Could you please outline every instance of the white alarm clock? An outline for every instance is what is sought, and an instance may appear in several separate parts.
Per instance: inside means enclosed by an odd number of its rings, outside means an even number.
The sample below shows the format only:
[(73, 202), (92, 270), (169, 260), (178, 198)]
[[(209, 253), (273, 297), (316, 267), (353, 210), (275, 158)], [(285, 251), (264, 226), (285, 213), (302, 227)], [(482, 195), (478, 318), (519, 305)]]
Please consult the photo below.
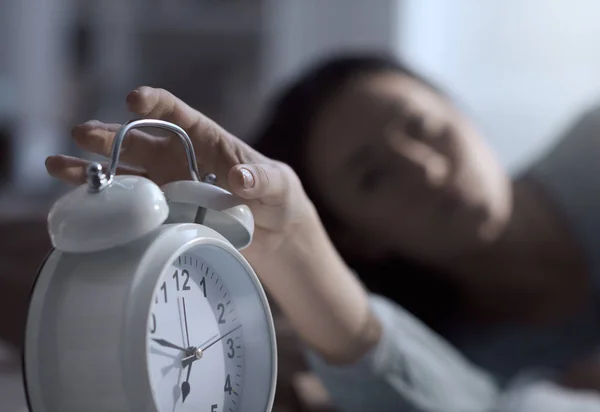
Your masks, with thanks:
[[(266, 297), (257, 276), (238, 250), (248, 245), (253, 237), (254, 221), (250, 209), (230, 193), (213, 184), (200, 181), (192, 143), (181, 127), (159, 120), (136, 120), (124, 125), (115, 137), (107, 173), (95, 162), (88, 169), (88, 182), (60, 198), (53, 206), (48, 215), (49, 234), (54, 248), (42, 266), (33, 289), (28, 315), (24, 355), (24, 374), (30, 412), (270, 412), (273, 403), (276, 377), (276, 345), (273, 321)], [(184, 143), (192, 180), (173, 182), (160, 187), (144, 177), (126, 175), (115, 176), (121, 144), (127, 132), (138, 127), (157, 127), (174, 132)]]

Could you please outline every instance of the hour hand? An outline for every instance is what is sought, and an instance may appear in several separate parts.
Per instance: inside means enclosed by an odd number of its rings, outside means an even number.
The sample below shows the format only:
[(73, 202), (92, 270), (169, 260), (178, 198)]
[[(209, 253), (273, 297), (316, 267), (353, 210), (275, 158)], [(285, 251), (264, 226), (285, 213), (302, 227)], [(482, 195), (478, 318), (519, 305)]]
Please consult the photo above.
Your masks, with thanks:
[(166, 339), (161, 339), (153, 338), (152, 340), (162, 346), (180, 350), (185, 352), (188, 350), (187, 349), (174, 344), (170, 342), (165, 340)]
[(187, 373), (186, 380), (182, 383), (181, 387), (182, 399), (182, 403), (185, 402), (185, 401), (187, 397), (190, 393), (191, 389), (189, 382), (190, 377), (191, 369), (193, 365), (190, 362), (187, 367)]

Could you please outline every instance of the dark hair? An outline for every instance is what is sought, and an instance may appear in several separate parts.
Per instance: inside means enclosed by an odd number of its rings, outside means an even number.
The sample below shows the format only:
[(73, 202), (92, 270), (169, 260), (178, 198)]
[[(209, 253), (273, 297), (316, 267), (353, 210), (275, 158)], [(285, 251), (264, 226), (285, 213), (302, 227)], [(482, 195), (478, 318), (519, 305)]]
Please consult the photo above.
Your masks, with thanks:
[[(417, 80), (438, 91), (438, 89), (423, 79), (399, 61), (384, 55), (364, 55), (341, 55), (320, 63), (301, 75), (286, 88), (282, 90), (271, 106), (257, 136), (250, 141), (257, 150), (267, 156), (290, 165), (298, 175), (308, 195), (314, 204), (327, 231), (332, 235), (341, 223), (324, 205), (312, 186), (306, 168), (306, 141), (318, 113), (350, 82), (360, 76), (389, 72), (401, 73)], [(376, 263), (364, 261), (338, 247), (346, 263), (355, 270), (361, 280), (369, 290), (394, 300), (434, 329), (439, 330), (447, 316), (454, 312), (459, 303), (457, 288), (445, 277), (407, 258), (399, 257)]]

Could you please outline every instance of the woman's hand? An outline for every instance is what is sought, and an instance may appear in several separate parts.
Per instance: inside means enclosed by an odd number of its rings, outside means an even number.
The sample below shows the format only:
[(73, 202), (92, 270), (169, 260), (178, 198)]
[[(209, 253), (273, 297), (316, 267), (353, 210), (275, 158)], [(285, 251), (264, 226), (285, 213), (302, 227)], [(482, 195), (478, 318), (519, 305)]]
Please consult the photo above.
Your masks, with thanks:
[[(217, 184), (246, 200), (254, 215), (255, 229), (253, 241), (243, 253), (303, 339), (330, 359), (350, 361), (355, 359), (379, 340), (379, 329), (372, 325), (366, 292), (356, 278), (352, 275), (331, 243), (297, 177), (290, 167), (263, 156), (204, 116), (164, 90), (142, 87), (128, 95), (127, 104), (132, 112), (143, 117), (164, 120), (178, 125), (187, 132), (193, 143), (199, 167), (200, 176), (211, 172), (217, 176)], [(160, 185), (171, 181), (190, 179), (184, 148), (178, 138), (161, 138), (133, 129), (124, 139), (120, 159), (129, 166), (121, 166), (120, 173), (143, 174)], [(111, 125), (93, 121), (73, 128), (73, 136), (77, 144), (85, 150), (106, 156), (110, 153), (115, 134), (120, 125)], [(87, 162), (81, 159), (64, 156), (52, 156), (46, 160), (47, 171), (53, 176), (78, 185), (85, 181)]]
[[(141, 86), (127, 96), (127, 105), (131, 112), (145, 118), (161, 119), (178, 125), (186, 131), (193, 143), (200, 174), (213, 173), (217, 176), (217, 184), (246, 200), (252, 211), (255, 219), (255, 232), (252, 245), (243, 252), (250, 261), (255, 260), (274, 252), (288, 235), (309, 216), (313, 216), (312, 205), (308, 200), (295, 174), (288, 166), (265, 157), (165, 90)], [(133, 130), (124, 138), (120, 160), (129, 166), (120, 166), (118, 173), (136, 174), (143, 175), (160, 185), (173, 181), (190, 179), (184, 148), (179, 139), (172, 137), (156, 137), (139, 130)], [(109, 157), (115, 133), (121, 125), (90, 121), (74, 127), (72, 135), (78, 146), (87, 151)], [(77, 158), (60, 155), (48, 157), (46, 164), (49, 174), (60, 179), (76, 184), (85, 183), (87, 161)]]

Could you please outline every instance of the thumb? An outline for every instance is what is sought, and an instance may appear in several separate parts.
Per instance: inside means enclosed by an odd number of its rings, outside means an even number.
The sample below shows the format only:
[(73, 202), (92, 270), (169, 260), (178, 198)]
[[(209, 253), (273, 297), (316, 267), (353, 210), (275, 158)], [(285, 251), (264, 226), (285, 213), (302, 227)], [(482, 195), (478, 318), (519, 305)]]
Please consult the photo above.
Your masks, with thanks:
[(233, 193), (242, 198), (260, 200), (265, 203), (276, 204), (281, 204), (289, 189), (290, 180), (287, 169), (276, 163), (267, 163), (265, 164), (239, 164), (230, 168), (228, 179), (230, 188)]

